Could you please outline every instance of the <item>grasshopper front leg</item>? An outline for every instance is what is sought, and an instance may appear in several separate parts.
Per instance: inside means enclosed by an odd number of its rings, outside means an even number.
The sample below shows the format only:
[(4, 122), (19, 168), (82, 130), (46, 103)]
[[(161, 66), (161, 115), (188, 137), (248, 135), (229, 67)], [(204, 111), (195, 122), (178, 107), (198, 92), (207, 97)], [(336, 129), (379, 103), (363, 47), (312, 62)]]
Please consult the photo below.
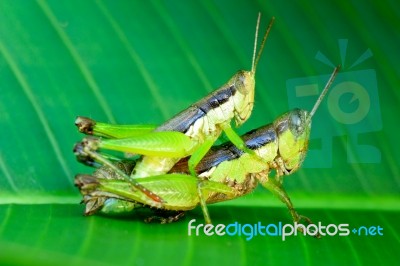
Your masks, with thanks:
[[(266, 171), (262, 173), (258, 173), (261, 178), (259, 178), (261, 185), (266, 188), (270, 191), (284, 203), (285, 203), (292, 217), (294, 222), (299, 223), (304, 220), (307, 224), (313, 224), (313, 223), (308, 217), (298, 214), (293, 205), (290, 199), (290, 198), (285, 190), (282, 185), (282, 180), (281, 175), (280, 177), (278, 173), (276, 177), (268, 177), (269, 171), (270, 170), (266, 170)], [(303, 231), (301, 227), (299, 227), (299, 231), (303, 234)], [(315, 237), (320, 237), (318, 233)]]

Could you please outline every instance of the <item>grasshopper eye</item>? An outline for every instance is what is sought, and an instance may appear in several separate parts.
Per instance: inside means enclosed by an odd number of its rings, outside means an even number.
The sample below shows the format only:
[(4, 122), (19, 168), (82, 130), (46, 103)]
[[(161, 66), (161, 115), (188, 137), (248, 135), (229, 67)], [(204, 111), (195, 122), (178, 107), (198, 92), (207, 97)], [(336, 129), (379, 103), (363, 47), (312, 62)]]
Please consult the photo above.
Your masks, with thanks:
[(290, 113), (289, 120), (289, 127), (292, 133), (297, 137), (298, 137), (303, 134), (304, 131), (306, 126), (306, 111), (301, 110), (299, 109), (295, 109)]
[(301, 121), (300, 117), (296, 114), (292, 114), (291, 117), (291, 121), (292, 125), (296, 126), (297, 127), (301, 127)]
[(235, 87), (241, 94), (246, 95), (251, 92), (254, 91), (255, 82), (254, 81), (254, 76), (251, 72), (242, 70), (240, 71), (238, 71), (233, 78), (233, 82)]

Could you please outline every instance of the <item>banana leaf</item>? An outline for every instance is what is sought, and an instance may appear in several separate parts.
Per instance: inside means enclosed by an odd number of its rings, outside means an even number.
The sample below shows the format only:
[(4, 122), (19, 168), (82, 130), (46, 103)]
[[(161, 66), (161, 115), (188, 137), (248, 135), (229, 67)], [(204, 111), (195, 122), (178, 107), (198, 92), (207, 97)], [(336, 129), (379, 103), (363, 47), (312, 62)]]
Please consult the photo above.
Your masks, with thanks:
[[(241, 265), (268, 264), (328, 265), (347, 264), (391, 265), (399, 261), (400, 223), (400, 143), (398, 134), (400, 37), (399, 23), (400, 5), (392, 0), (374, 1), (274, 1), (227, 1), (135, 1), (42, 1), (0, 0), (0, 204), (0, 265), (138, 265), (159, 264), (190, 265), (220, 264)], [(183, 220), (167, 225), (142, 223), (143, 217), (138, 213), (124, 217), (84, 216), (80, 193), (73, 185), (74, 174), (94, 171), (77, 162), (72, 152), (73, 145), (82, 138), (74, 126), (75, 116), (82, 115), (102, 122), (128, 124), (160, 124), (226, 82), (238, 69), (251, 69), (255, 28), (258, 12), (262, 14), (260, 36), (273, 15), (276, 19), (257, 69), (255, 103), (251, 119), (237, 131), (242, 133), (271, 122), (279, 115), (296, 106), (309, 110), (316, 99), (315, 92), (320, 90), (335, 65), (342, 64), (342, 70), (314, 118), (309, 154), (302, 169), (285, 179), (284, 185), (298, 211), (324, 226), (347, 224), (350, 231), (348, 236), (330, 235), (318, 239), (308, 236), (290, 236), (284, 240), (279, 236), (258, 234), (249, 239), (247, 231), (239, 235), (208, 236), (202, 231), (189, 233), (189, 221), (196, 219), (194, 225), (204, 223), (200, 209), (188, 212)], [(267, 191), (259, 187), (255, 192), (237, 200), (213, 205), (209, 208), (214, 224), (292, 224), (287, 208)]]

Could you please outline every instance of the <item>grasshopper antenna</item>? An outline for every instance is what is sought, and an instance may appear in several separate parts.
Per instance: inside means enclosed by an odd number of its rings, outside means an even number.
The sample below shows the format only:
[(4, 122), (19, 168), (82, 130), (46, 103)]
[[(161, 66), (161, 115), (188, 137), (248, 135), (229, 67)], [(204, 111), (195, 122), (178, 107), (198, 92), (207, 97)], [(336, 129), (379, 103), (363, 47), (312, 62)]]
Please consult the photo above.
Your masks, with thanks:
[(310, 122), (312, 118), (319, 106), (326, 94), (328, 90), (332, 84), (335, 78), (341, 67), (339, 64), (338, 66), (336, 66), (328, 81), (325, 86), (325, 87), (319, 96), (314, 106), (311, 111), (307, 120)]
[(254, 47), (252, 61), (252, 68), (251, 72), (254, 73), (256, 72), (257, 65), (263, 51), (265, 44), (267, 38), (274, 22), (275, 21), (275, 17), (272, 17), (267, 28), (265, 33), (258, 53), (256, 58), (257, 44), (258, 36), (259, 26), (261, 18), (261, 14), (259, 11), (257, 22), (255, 36)]

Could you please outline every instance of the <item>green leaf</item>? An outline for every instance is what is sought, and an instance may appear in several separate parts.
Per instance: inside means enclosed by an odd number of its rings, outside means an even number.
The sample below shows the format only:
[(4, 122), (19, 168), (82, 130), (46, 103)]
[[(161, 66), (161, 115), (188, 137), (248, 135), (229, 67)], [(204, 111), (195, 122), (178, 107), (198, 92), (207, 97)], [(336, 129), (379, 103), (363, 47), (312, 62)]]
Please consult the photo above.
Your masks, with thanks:
[[(41, 1), (5, 0), (0, 2), (0, 168), (0, 263), (6, 265), (48, 265), (61, 264), (92, 265), (170, 263), (179, 264), (321, 264), (395, 264), (398, 260), (399, 227), (400, 157), (397, 118), (400, 95), (397, 69), (400, 58), (398, 51), (398, 4), (388, 0), (372, 3), (361, 1), (300, 1), (289, 3), (278, 1), (209, 1), (185, 2), (171, 1)], [(340, 99), (345, 115), (362, 106), (370, 108), (367, 117), (360, 122), (347, 125), (338, 122), (329, 111), (333, 104), (328, 95), (313, 120), (314, 137), (310, 142), (310, 152), (328, 147), (328, 156), (309, 157), (305, 168), (285, 179), (285, 186), (299, 212), (324, 225), (346, 223), (350, 229), (375, 226), (383, 227), (383, 235), (328, 236), (318, 240), (311, 237), (289, 237), (285, 242), (279, 237), (257, 235), (247, 242), (245, 235), (237, 236), (188, 236), (188, 222), (192, 219), (201, 224), (203, 219), (199, 209), (189, 212), (184, 220), (170, 225), (144, 224), (139, 214), (121, 218), (97, 216), (84, 217), (79, 192), (72, 184), (75, 173), (91, 173), (91, 169), (77, 163), (72, 152), (73, 145), (82, 138), (74, 126), (75, 117), (81, 115), (105, 122), (129, 124), (159, 124), (226, 82), (237, 70), (250, 68), (257, 12), (262, 12), (260, 36), (273, 15), (276, 19), (258, 68), (254, 111), (250, 119), (238, 132), (242, 133), (268, 123), (289, 109), (291, 93), (288, 86), (296, 78), (317, 76), (326, 77), (333, 69), (315, 59), (318, 50), (334, 65), (341, 63), (343, 75), (337, 80), (357, 82), (368, 89), (368, 98), (354, 98), (344, 95)], [(292, 222), (285, 207), (267, 192), (260, 188), (240, 200), (210, 206), (210, 213), (214, 223), (285, 224)], [(323, 129), (331, 126), (342, 134), (334, 135)], [(311, 101), (298, 102), (300, 108), (310, 108)], [(376, 148), (363, 153), (361, 144)], [(343, 42), (338, 39), (348, 39), (347, 51)], [(322, 131), (326, 138), (317, 137)]]

